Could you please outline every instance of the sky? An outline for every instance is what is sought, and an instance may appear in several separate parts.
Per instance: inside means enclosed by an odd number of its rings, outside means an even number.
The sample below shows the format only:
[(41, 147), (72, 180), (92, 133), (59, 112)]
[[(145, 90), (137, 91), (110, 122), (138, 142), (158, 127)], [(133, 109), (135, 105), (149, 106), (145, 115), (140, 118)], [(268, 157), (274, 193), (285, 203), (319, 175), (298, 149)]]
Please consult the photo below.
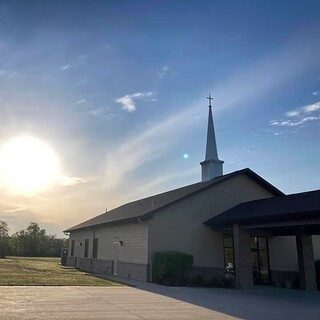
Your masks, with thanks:
[[(0, 1), (0, 146), (18, 137), (29, 137), (46, 146), (59, 164), (58, 173), (48, 186), (34, 193), (13, 190), (0, 180), (0, 219), (7, 222), (12, 233), (25, 228), (32, 220), (51, 233), (60, 237), (65, 229), (127, 202), (200, 181), (200, 161), (204, 160), (209, 92), (213, 97), (213, 110), (219, 158), (225, 161), (224, 168), (225, 173), (249, 167), (285, 193), (293, 193), (319, 189), (320, 155), (319, 147), (320, 125), (320, 1), (207, 1), (203, 0), (93, 1), (24, 1)], [(16, 159), (33, 162), (38, 151), (20, 143), (21, 152), (9, 159), (9, 165), (17, 174)], [(26, 169), (32, 177), (34, 171)]]

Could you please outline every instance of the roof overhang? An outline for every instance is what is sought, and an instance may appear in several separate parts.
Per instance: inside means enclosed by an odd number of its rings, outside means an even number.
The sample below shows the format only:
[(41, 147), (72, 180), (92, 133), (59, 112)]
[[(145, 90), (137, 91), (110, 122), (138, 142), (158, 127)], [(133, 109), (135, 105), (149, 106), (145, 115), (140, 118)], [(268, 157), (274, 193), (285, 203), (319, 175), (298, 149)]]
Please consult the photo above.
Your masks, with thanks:
[(259, 220), (245, 221), (240, 222), (236, 220), (232, 222), (221, 224), (222, 223), (217, 224), (211, 223), (210, 225), (213, 230), (218, 231), (228, 231), (232, 230), (234, 224), (238, 224), (242, 229), (255, 230), (259, 229), (266, 230), (270, 232), (275, 236), (279, 235), (292, 235), (296, 234), (297, 229), (303, 228), (307, 234), (318, 235), (320, 234), (320, 211), (317, 217), (307, 215), (304, 217), (279, 218)]
[(274, 233), (279, 233), (294, 234), (298, 228), (303, 228), (314, 234), (320, 234), (320, 189), (315, 191), (285, 196), (278, 198), (270, 198), (252, 201), (240, 204), (204, 222), (214, 230), (231, 230), (234, 224), (238, 224), (242, 229), (262, 229), (270, 231)]
[(110, 221), (103, 223), (91, 225), (90, 226), (78, 227), (76, 226), (68, 229), (62, 232), (67, 233), (74, 232), (78, 231), (89, 230), (95, 229), (111, 225), (114, 225), (128, 223), (138, 223), (145, 220), (147, 220), (142, 217), (132, 217), (134, 218), (129, 218), (120, 220)]

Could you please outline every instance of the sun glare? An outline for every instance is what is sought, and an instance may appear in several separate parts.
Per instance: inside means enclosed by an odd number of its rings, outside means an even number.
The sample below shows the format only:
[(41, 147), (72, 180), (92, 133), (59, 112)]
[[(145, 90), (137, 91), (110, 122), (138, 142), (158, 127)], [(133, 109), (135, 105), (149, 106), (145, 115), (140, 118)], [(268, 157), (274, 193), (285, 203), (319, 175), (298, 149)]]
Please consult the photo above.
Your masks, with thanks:
[(59, 161), (53, 149), (47, 144), (33, 137), (18, 137), (10, 140), (1, 147), (0, 152), (0, 174), (2, 182), (5, 185), (6, 189), (14, 193), (25, 194), (35, 194), (47, 188), (55, 182), (59, 176)]

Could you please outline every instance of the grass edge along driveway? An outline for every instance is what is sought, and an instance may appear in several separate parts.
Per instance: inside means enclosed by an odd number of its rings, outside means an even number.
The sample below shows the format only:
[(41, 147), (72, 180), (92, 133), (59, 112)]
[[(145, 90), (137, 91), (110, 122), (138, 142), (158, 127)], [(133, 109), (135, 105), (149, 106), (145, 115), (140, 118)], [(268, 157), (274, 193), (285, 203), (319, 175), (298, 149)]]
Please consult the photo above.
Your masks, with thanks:
[(121, 284), (94, 276), (94, 275), (83, 272), (76, 269), (66, 268), (60, 265), (60, 258), (27, 257), (10, 257), (10, 256), (4, 259), (0, 259), (0, 286), (120, 286)]

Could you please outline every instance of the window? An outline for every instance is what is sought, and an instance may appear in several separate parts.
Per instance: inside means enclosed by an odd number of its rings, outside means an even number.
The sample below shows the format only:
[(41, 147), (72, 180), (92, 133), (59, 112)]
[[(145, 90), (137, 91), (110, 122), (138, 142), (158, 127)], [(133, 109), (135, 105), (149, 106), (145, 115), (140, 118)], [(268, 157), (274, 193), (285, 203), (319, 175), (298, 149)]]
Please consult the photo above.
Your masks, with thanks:
[(85, 258), (88, 258), (89, 242), (89, 239), (85, 239), (85, 242), (84, 255)]
[(270, 284), (270, 269), (269, 265), (268, 244), (268, 239), (265, 237), (251, 237), (251, 248), (252, 260), (253, 272), (254, 284)]
[(225, 266), (225, 270), (226, 274), (231, 275), (233, 276), (235, 272), (234, 271), (234, 251), (233, 236), (231, 235), (224, 235), (224, 240), (223, 238), (224, 244), (224, 254)]
[(75, 240), (72, 240), (71, 243), (71, 255), (73, 258), (74, 254)]
[(93, 259), (97, 259), (98, 255), (98, 238), (94, 238), (93, 247), (93, 253), (92, 255)]

